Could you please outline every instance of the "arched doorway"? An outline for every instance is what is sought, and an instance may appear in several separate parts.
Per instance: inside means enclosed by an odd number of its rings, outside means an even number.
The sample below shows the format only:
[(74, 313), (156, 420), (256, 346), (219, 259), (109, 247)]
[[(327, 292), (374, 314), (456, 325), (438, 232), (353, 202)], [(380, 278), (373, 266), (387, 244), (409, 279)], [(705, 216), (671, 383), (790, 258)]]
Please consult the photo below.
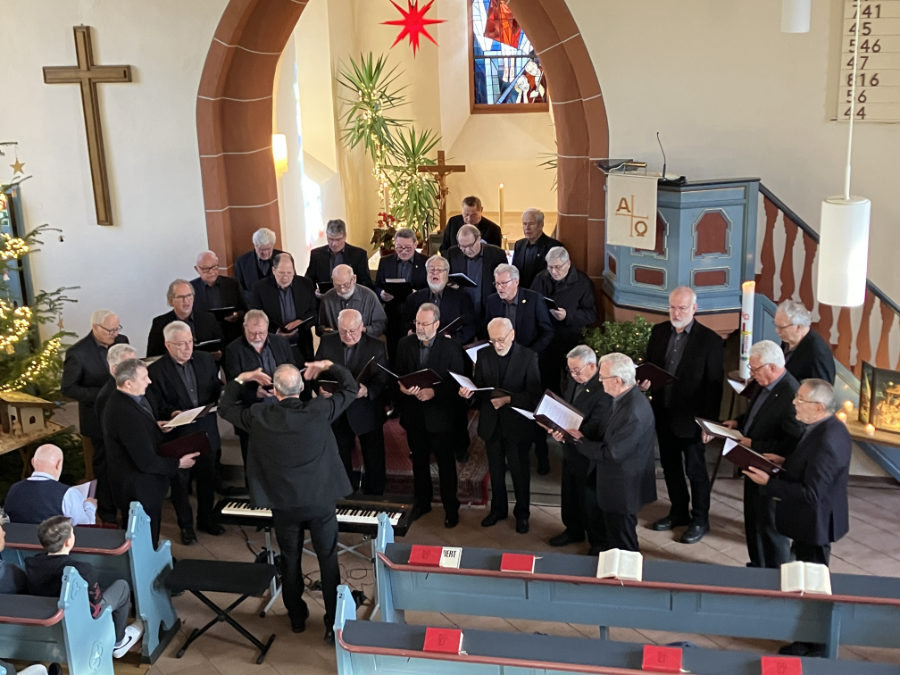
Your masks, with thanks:
[[(229, 0), (218, 26), (204, 66), (198, 93), (197, 124), (209, 245), (227, 265), (248, 246), (252, 232), (264, 224), (278, 222), (276, 179), (271, 156), (272, 86), (278, 59), (306, 4), (297, 0), (274, 2), (270, 0)], [(569, 249), (575, 263), (598, 283), (602, 274), (605, 236), (605, 178), (590, 160), (608, 156), (608, 123), (600, 86), (586, 47), (564, 0), (532, 0), (515, 5), (516, 16), (540, 55), (553, 89), (552, 103), (557, 136), (559, 236)]]

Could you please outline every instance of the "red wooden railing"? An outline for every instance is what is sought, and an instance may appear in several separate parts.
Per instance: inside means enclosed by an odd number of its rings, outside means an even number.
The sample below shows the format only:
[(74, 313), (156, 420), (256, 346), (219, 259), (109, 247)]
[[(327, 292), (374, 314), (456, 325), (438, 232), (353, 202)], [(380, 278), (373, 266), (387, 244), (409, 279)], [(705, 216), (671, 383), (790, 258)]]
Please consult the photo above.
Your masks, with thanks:
[[(760, 268), (756, 276), (756, 291), (778, 303), (789, 298), (798, 299), (818, 317), (813, 326), (831, 346), (837, 360), (859, 377), (862, 362), (866, 361), (879, 367), (900, 370), (900, 357), (893, 363), (890, 354), (900, 348), (900, 307), (868, 279), (865, 300), (861, 308), (837, 308), (815, 301), (813, 286), (819, 235), (761, 183), (757, 243)], [(878, 335), (873, 356), (872, 335)], [(782, 258), (777, 260), (776, 252), (780, 249)], [(798, 238), (802, 244), (802, 252), (797, 246)]]

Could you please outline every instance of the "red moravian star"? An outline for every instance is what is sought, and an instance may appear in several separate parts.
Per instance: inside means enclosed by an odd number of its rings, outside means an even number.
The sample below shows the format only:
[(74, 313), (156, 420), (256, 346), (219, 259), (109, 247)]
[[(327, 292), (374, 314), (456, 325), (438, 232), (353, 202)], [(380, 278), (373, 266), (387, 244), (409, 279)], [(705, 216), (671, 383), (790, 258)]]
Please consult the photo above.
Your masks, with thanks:
[(431, 0), (420, 10), (418, 6), (418, 0), (407, 0), (409, 7), (405, 10), (392, 0), (391, 4), (400, 12), (403, 18), (384, 22), (381, 24), (400, 26), (402, 30), (391, 47), (396, 45), (407, 36), (412, 47), (414, 57), (419, 47), (420, 35), (423, 35), (436, 45), (438, 44), (428, 31), (428, 25), (441, 23), (445, 20), (429, 19), (425, 17), (435, 0)]

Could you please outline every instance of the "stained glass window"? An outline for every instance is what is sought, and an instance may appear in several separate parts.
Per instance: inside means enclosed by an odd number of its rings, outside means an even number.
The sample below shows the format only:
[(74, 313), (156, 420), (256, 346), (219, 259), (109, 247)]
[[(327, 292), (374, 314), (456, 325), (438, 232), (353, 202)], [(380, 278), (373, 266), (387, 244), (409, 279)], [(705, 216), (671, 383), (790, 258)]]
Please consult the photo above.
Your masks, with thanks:
[(496, 111), (511, 112), (515, 110), (535, 111), (547, 108), (547, 84), (542, 65), (529, 39), (516, 20), (506, 0), (470, 0), (470, 25), (472, 97), (473, 111)]

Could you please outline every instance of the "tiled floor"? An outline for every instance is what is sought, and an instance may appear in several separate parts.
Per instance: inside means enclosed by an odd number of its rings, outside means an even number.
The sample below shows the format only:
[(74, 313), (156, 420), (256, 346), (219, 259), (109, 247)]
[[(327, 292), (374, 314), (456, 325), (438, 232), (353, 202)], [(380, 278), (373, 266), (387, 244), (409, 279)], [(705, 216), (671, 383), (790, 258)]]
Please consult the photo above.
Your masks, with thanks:
[[(249, 601), (235, 612), (251, 631), (260, 638), (275, 632), (277, 637), (263, 665), (255, 665), (256, 652), (231, 627), (221, 624), (199, 639), (180, 660), (174, 654), (191, 629), (208, 621), (210, 612), (188, 593), (173, 599), (183, 624), (180, 634), (148, 673), (155, 674), (195, 673), (231, 675), (281, 673), (332, 674), (335, 670), (334, 650), (322, 644), (322, 594), (312, 592), (308, 597), (312, 614), (305, 634), (292, 634), (280, 600), (265, 619), (256, 615), (260, 602)], [(890, 486), (854, 486), (851, 490), (851, 533), (833, 547), (832, 570), (838, 572), (900, 576), (900, 491)], [(743, 565), (746, 559), (742, 530), (740, 481), (720, 477), (713, 490), (712, 532), (697, 544), (688, 546), (675, 541), (671, 533), (649, 531), (645, 525), (666, 513), (665, 485), (659, 480), (660, 500), (641, 512), (639, 533), (643, 552), (647, 557)], [(512, 518), (488, 530), (478, 525), (485, 512), (480, 508), (463, 509), (459, 528), (445, 531), (439, 507), (413, 525), (406, 537), (405, 542), (545, 551), (545, 541), (560, 529), (559, 510), (556, 506), (534, 506), (529, 535), (516, 535)], [(474, 618), (464, 616), (409, 614), (409, 621), (434, 625), (454, 625), (576, 636), (597, 636), (597, 629), (590, 626)], [(246, 543), (246, 537), (257, 551), (262, 545), (262, 534), (232, 526), (222, 538), (201, 534), (199, 543), (189, 547), (173, 544), (175, 556), (250, 561), (252, 557)], [(613, 629), (613, 639), (642, 642), (690, 641), (701, 646), (766, 651), (776, 649), (777, 643), (710, 636)], [(354, 588), (363, 590), (370, 599), (361, 612), (370, 612), (374, 583), (371, 567), (361, 559), (341, 556), (342, 580)], [(842, 649), (842, 658), (882, 660), (900, 664), (900, 650)], [(130, 656), (116, 664), (116, 673), (130, 674), (147, 671)], [(172, 510), (167, 512), (162, 535), (177, 540)], [(314, 558), (308, 557), (305, 570), (311, 580), (319, 577)], [(566, 552), (587, 552), (583, 545), (570, 545)], [(356, 535), (341, 535), (347, 543), (360, 540)]]

